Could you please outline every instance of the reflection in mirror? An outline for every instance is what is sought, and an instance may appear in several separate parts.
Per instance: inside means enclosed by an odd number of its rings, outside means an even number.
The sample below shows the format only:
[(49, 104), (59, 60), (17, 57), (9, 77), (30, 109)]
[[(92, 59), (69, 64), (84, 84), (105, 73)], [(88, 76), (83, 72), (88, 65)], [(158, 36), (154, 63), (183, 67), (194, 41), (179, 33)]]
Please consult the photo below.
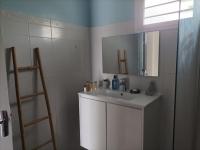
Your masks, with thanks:
[(110, 37), (103, 38), (103, 43), (102, 48), (103, 46), (103, 54), (102, 52), (103, 58), (103, 72), (105, 73), (118, 74), (128, 74), (144, 76), (158, 76), (159, 53), (159, 32), (157, 31), (155, 32), (141, 33), (126, 35), (122, 35)]
[(144, 58), (144, 64), (145, 62), (144, 69), (144, 76), (158, 76), (159, 59), (159, 33), (158, 31), (156, 32), (149, 32), (145, 33), (145, 41)]

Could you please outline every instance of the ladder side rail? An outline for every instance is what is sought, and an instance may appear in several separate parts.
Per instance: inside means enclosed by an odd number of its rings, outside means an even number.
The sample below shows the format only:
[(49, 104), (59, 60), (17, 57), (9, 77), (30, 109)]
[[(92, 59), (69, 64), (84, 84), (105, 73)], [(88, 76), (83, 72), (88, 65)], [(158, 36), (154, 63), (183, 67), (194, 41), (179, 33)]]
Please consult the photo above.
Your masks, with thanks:
[(44, 92), (46, 104), (47, 105), (47, 109), (49, 118), (49, 121), (51, 133), (53, 144), (54, 150), (57, 150), (56, 145), (54, 131), (53, 123), (52, 119), (51, 110), (50, 106), (49, 99), (47, 92), (47, 90), (44, 77), (42, 66), (41, 59), (39, 51), (39, 48), (35, 48), (36, 60), (38, 64), (40, 76), (41, 76), (41, 80)]
[(18, 80), (19, 78), (18, 73), (17, 62), (16, 58), (15, 47), (12, 47), (11, 50), (13, 62), (14, 73), (15, 83), (15, 88), (17, 101), (18, 111), (19, 120), (20, 126), (21, 138), (22, 146), (22, 150), (26, 150), (25, 141), (25, 137), (23, 123), (22, 115), (21, 104), (20, 99), (19, 84), (19, 80)]

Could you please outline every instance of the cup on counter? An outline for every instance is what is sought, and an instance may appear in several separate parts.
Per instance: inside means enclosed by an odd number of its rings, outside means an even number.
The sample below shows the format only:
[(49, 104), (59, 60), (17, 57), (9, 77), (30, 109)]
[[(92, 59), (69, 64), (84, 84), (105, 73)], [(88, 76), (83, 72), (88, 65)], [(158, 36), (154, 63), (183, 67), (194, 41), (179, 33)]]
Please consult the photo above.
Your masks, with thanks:
[(94, 82), (90, 82), (88, 80), (84, 86), (84, 92), (90, 92), (98, 90), (97, 89), (97, 82), (96, 81)]
[(110, 86), (110, 80), (109, 79), (105, 79), (104, 81), (103, 79), (103, 86), (101, 86), (105, 89), (108, 89)]
[(97, 82), (96, 81), (92, 83), (92, 91), (96, 91), (97, 89)]

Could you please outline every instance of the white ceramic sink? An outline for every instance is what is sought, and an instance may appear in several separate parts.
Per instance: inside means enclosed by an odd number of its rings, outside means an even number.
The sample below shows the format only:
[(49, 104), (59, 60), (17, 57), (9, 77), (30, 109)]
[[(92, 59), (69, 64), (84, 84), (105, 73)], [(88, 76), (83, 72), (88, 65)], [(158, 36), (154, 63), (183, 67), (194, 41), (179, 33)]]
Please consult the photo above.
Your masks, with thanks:
[(148, 96), (143, 92), (142, 92), (139, 94), (133, 94), (126, 92), (116, 91), (104, 89), (97, 89), (96, 91), (90, 92), (80, 92), (79, 95), (80, 96), (84, 98), (90, 99), (92, 100), (101, 101), (109, 103), (122, 105), (124, 106), (128, 106), (141, 109), (147, 106), (156, 100), (157, 100), (160, 98), (161, 94), (158, 93), (153, 96)]
[(102, 90), (98, 90), (92, 93), (96, 94), (94, 95), (99, 95), (111, 97), (119, 99), (130, 100), (132, 100), (136, 97), (134, 96), (136, 95), (125, 92), (119, 91), (108, 90), (102, 89), (104, 90), (100, 89)]

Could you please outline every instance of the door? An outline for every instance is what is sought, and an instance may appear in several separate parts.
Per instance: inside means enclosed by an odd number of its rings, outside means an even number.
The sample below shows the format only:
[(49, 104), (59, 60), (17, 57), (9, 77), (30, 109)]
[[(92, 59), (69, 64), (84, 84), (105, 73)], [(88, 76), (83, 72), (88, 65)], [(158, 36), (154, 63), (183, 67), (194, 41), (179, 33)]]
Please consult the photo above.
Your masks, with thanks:
[(92, 100), (79, 97), (79, 103), (80, 123), (80, 140), (81, 146), (89, 150), (106, 150), (106, 105), (104, 102), (100, 102)]
[[(5, 60), (5, 56), (3, 50), (2, 46), (1, 48), (2, 43), (1, 41), (1, 37), (0, 38), (0, 117), (0, 150), (13, 150), (12, 135), (11, 122), (10, 113), (10, 109), (8, 95), (7, 81), (6, 74)], [(8, 130), (7, 129), (6, 124), (7, 126), (7, 121), (6, 112), (8, 115)], [(3, 116), (2, 111), (6, 111), (5, 112)], [(8, 131), (8, 132), (8, 136), (6, 132)], [(1, 33), (0, 32), (0, 37), (1, 35)]]
[(107, 150), (142, 150), (142, 111), (140, 110), (134, 109), (127, 107), (111, 104), (107, 104)]

